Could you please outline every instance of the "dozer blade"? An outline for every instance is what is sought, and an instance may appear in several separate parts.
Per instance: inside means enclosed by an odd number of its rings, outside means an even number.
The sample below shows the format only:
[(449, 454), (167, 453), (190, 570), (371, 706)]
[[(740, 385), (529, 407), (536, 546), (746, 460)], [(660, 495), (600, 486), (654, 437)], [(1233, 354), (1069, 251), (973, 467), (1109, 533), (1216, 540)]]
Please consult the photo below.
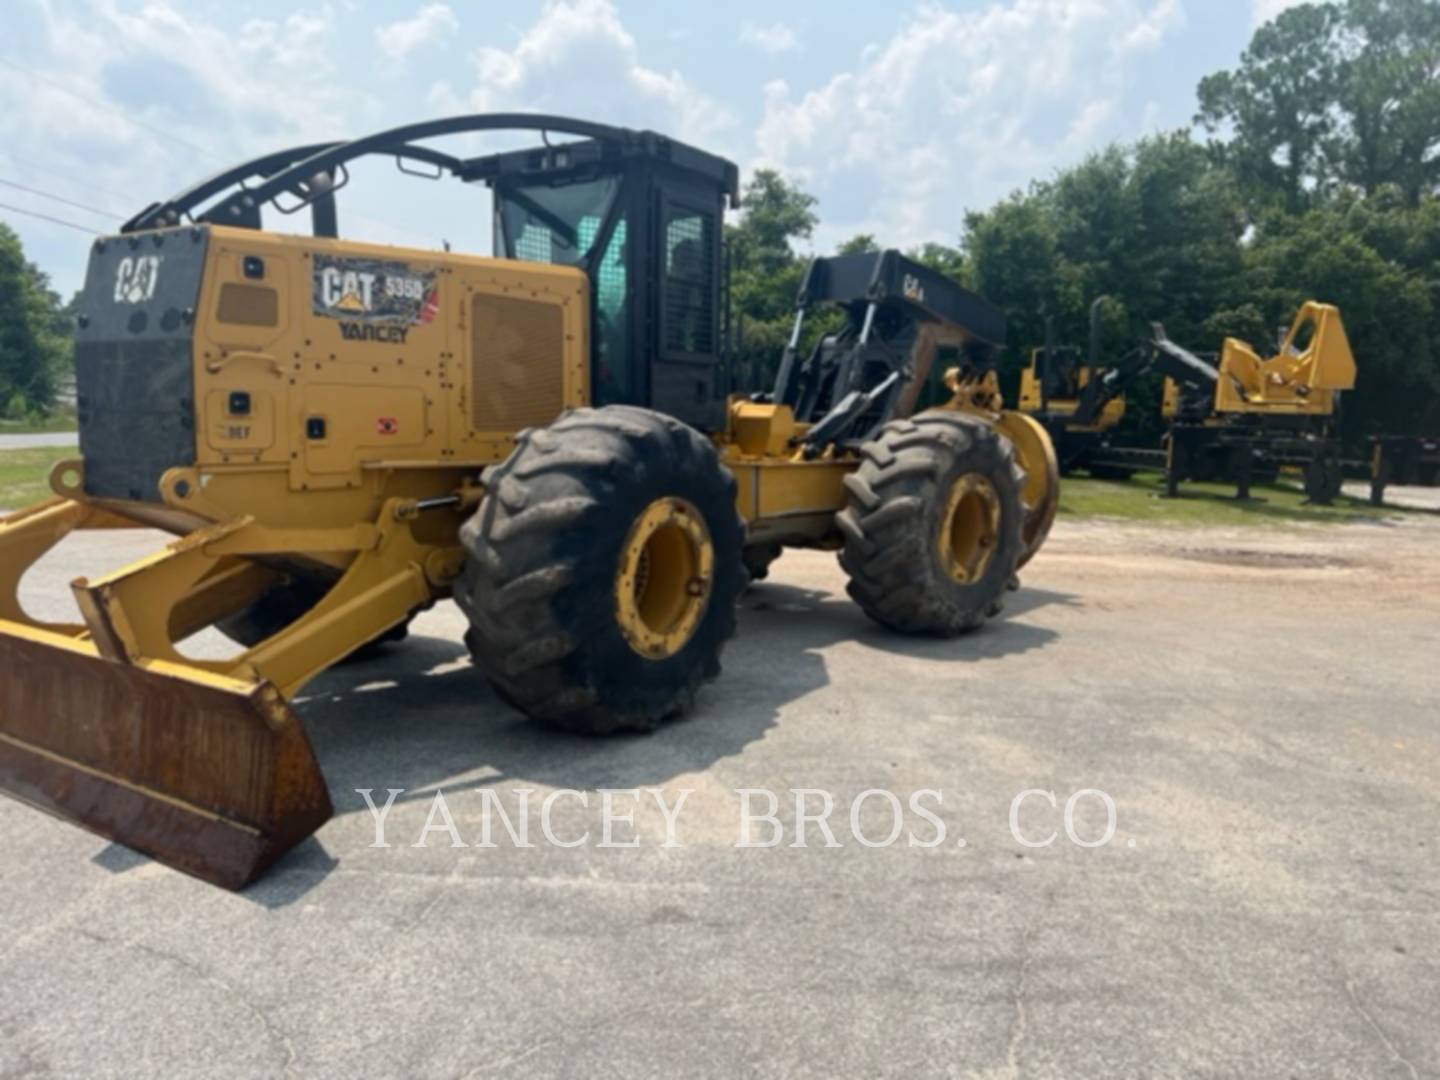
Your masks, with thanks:
[(0, 791), (213, 884), (238, 890), (330, 818), (334, 810), (304, 729), (276, 690), (267, 683), (249, 684), (180, 665), (152, 662), (136, 665), (102, 659), (88, 642), (11, 623), (0, 623)]

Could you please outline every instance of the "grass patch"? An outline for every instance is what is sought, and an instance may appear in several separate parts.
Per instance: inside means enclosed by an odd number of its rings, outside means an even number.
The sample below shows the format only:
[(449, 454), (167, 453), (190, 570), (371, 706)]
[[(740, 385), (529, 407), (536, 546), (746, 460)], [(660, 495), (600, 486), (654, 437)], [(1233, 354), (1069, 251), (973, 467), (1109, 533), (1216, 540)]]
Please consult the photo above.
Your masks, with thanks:
[(1253, 485), (1254, 502), (1235, 501), (1233, 484), (1182, 484), (1178, 498), (1163, 498), (1163, 477), (1158, 474), (1136, 474), (1130, 481), (1103, 481), (1079, 477), (1065, 477), (1061, 484), (1060, 512), (1075, 518), (1108, 518), (1192, 526), (1226, 526), (1306, 523), (1322, 524), (1377, 520), (1403, 512), (1393, 507), (1375, 508), (1366, 501), (1341, 495), (1331, 507), (1305, 505), (1303, 492), (1285, 485)]
[(40, 420), (18, 420), (0, 419), (0, 435), (19, 434), (31, 434), (73, 432), (77, 431), (77, 419), (75, 413), (62, 411)]
[(0, 451), (0, 508), (12, 510), (20, 509), (48, 498), (52, 494), (48, 484), (48, 474), (57, 461), (78, 456), (76, 447), (71, 446)]

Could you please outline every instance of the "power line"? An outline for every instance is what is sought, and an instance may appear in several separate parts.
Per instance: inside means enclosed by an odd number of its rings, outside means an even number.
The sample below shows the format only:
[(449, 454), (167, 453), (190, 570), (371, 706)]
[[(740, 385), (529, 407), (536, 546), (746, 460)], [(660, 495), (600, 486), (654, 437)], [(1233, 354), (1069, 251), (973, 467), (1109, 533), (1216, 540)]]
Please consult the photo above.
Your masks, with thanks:
[(78, 181), (52, 168), (48, 168), (26, 158), (21, 157), (8, 149), (0, 148), (0, 155), (7, 158), (20, 169), (43, 174), (52, 177), (73, 188), (112, 198), (128, 201), (132, 198), (131, 194), (122, 192), (96, 184), (92, 181)]
[[(165, 128), (146, 122), (111, 104), (90, 97), (50, 77), (28, 69), (1, 55), (0, 64), (8, 67), (24, 76), (32, 78), (93, 107), (102, 109), (136, 126), (173, 142), (214, 161), (224, 160), (217, 154), (184, 138)], [(400, 227), (384, 220), (361, 214), (352, 210), (348, 215), (356, 220), (380, 226), (394, 233), (415, 238), (424, 238), (427, 243), (433, 243), (433, 238), (414, 230)], [(110, 215), (106, 215), (123, 218), (128, 215)], [(89, 207), (78, 207), (89, 210), (94, 209)]]
[(165, 128), (144, 121), (109, 103), (92, 98), (73, 89), (54, 79), (24, 67), (5, 57), (0, 57), (0, 63), (25, 76), (34, 79), (93, 107), (100, 108), (156, 135), (161, 136), (213, 160), (221, 160), (217, 154), (186, 139)]
[(115, 212), (87, 205), (6, 179), (0, 177), (0, 184), (33, 195), (60, 203), (71, 207), (100, 215), (112, 219), (124, 216)]
[(0, 210), (6, 210), (55, 224), (65, 226), (92, 235), (103, 235), (95, 229), (41, 213), (0, 202)]

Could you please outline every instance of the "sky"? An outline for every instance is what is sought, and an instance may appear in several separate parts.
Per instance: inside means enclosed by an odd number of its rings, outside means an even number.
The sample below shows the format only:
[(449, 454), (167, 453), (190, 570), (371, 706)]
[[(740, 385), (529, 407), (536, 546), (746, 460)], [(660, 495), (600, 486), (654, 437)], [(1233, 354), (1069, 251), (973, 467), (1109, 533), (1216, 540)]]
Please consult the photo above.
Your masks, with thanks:
[[(1196, 84), (1207, 73), (1234, 66), (1255, 27), (1294, 0), (900, 0), (896, 3), (618, 0), (427, 0), (385, 3), (342, 0), (315, 3), (143, 0), (11, 0), (0, 50), (0, 215), (64, 296), (82, 285), (89, 238), (225, 166), (289, 144), (356, 136), (409, 122), (471, 112), (538, 110), (661, 132), (731, 158), (745, 173), (775, 166), (820, 199), (814, 249), (824, 252), (857, 233), (872, 233), (885, 247), (957, 242), (966, 209), (979, 209), (1110, 144), (1191, 124)], [(488, 191), (400, 176), (391, 160), (360, 166), (340, 201), (342, 234), (386, 244), (490, 252)], [(502, 147), (496, 136), (469, 136), (448, 148), (469, 154)]]

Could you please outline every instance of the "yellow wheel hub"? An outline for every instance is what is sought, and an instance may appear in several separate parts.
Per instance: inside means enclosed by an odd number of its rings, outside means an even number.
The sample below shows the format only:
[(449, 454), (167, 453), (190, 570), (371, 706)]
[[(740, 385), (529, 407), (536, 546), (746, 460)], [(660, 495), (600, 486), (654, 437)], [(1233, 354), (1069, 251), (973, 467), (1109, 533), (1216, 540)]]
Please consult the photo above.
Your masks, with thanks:
[(998, 545), (1000, 533), (1001, 503), (995, 489), (988, 479), (976, 473), (968, 473), (958, 478), (951, 487), (940, 521), (938, 551), (942, 564), (952, 579), (961, 584), (971, 584), (979, 580), (984, 573)]
[(633, 522), (621, 551), (615, 585), (616, 618), (621, 632), (635, 652), (648, 659), (663, 660), (680, 652), (691, 639), (707, 608), (713, 580), (714, 549), (706, 523), (697, 509), (684, 499), (666, 497), (651, 502)]
[(1000, 415), (995, 427), (1013, 443), (1019, 465), (1027, 476), (1020, 496), (1026, 513), (1022, 530), (1022, 550), (1016, 569), (1024, 566), (1042, 546), (1050, 531), (1058, 509), (1060, 488), (1059, 466), (1052, 442), (1045, 428), (1033, 418), (1023, 413), (1008, 411)]

